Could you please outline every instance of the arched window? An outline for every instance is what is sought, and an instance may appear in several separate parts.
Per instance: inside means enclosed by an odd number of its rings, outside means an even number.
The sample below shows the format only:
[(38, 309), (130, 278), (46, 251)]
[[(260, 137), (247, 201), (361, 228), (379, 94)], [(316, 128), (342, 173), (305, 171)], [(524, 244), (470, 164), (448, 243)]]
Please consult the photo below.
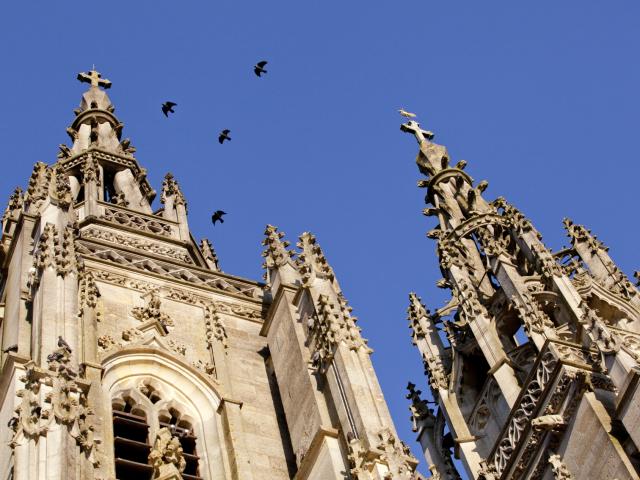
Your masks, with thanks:
[[(182, 447), (186, 467), (182, 475), (185, 480), (212, 480), (220, 478), (229, 478), (230, 465), (224, 436), (219, 433), (223, 431), (223, 421), (219, 411), (220, 397), (216, 386), (208, 377), (163, 349), (136, 345), (135, 349), (117, 351), (103, 360), (103, 386), (113, 409), (113, 445), (105, 445), (107, 451), (112, 447), (116, 461), (114, 476), (118, 480), (144, 480), (152, 478), (153, 470), (149, 464), (148, 458), (161, 428), (168, 428), (179, 441)], [(116, 437), (139, 442), (140, 451), (137, 456), (121, 447), (125, 442)], [(126, 460), (139, 464), (126, 471), (124, 465)], [(120, 425), (131, 425), (131, 429), (140, 428), (140, 432), (130, 431)]]
[(114, 451), (116, 478), (120, 480), (149, 479), (154, 471), (148, 463), (148, 458), (151, 448), (149, 437), (149, 425), (144, 407), (137, 402), (129, 395), (112, 399), (112, 413), (114, 444)]
[(185, 409), (176, 403), (170, 392), (164, 393), (153, 379), (144, 379), (135, 387), (119, 393), (112, 401), (115, 470), (117, 480), (147, 480), (152, 478), (153, 469), (149, 461), (149, 455), (158, 431), (164, 427), (169, 428), (173, 436), (178, 438), (183, 449), (183, 456), (187, 464), (181, 476), (186, 480), (203, 480), (199, 475), (199, 458), (197, 454), (197, 437), (194, 432), (192, 417), (186, 414)]

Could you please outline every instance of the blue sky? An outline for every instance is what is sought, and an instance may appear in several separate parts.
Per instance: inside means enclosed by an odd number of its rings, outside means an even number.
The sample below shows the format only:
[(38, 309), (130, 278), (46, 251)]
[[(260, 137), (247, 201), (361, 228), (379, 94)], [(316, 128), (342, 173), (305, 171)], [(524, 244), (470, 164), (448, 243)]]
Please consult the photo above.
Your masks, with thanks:
[[(405, 315), (408, 291), (415, 290), (432, 309), (446, 300), (433, 283), (439, 278), (434, 242), (424, 237), (434, 221), (421, 216), (424, 191), (416, 189), (415, 140), (400, 132), (399, 106), (418, 113), (423, 126), (436, 132), (436, 141), (447, 145), (454, 160), (467, 159), (469, 172), (476, 180), (489, 179), (488, 200), (503, 195), (530, 217), (553, 249), (566, 245), (561, 219), (566, 215), (594, 230), (627, 275), (640, 268), (637, 184), (640, 172), (637, 150), (640, 103), (640, 3), (631, 1), (444, 2), (226, 1), (3, 2), (0, 8), (1, 101), (0, 136), (3, 166), (0, 191), (7, 198), (15, 185), (25, 185), (35, 161), (53, 162), (85, 86), (74, 79), (93, 64), (114, 84), (109, 94), (150, 180), (158, 188), (165, 173), (172, 170), (188, 198), (191, 231), (212, 240), (225, 272), (255, 278), (261, 277), (261, 242), (265, 223), (277, 224), (292, 241), (306, 229), (316, 234), (375, 352), (372, 358), (401, 436), (422, 460), (410, 429), (404, 388), (409, 379), (427, 391), (418, 352), (411, 345)], [(225, 226), (212, 228), (209, 213), (217, 208), (229, 212)], [(265, 79), (253, 76), (251, 65), (263, 58), (270, 61)], [(159, 105), (167, 99), (178, 103), (175, 116), (165, 119)], [(215, 138), (222, 128), (231, 128), (233, 141), (220, 147)]]

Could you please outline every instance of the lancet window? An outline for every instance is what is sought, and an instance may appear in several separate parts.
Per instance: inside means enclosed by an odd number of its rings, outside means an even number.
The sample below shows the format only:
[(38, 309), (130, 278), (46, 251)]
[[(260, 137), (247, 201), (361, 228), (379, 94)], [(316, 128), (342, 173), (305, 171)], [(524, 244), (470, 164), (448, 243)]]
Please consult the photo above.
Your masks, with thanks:
[(174, 437), (177, 437), (183, 450), (182, 454), (186, 464), (181, 476), (186, 480), (203, 480), (199, 473), (199, 457), (197, 453), (197, 437), (194, 432), (194, 423), (192, 418), (186, 413), (186, 409), (172, 400), (171, 392), (164, 391), (151, 380), (146, 380), (139, 383), (137, 387), (122, 391), (112, 399), (112, 413), (116, 480), (146, 480), (152, 478), (154, 471), (149, 461), (149, 457), (157, 434), (161, 428), (168, 428)]

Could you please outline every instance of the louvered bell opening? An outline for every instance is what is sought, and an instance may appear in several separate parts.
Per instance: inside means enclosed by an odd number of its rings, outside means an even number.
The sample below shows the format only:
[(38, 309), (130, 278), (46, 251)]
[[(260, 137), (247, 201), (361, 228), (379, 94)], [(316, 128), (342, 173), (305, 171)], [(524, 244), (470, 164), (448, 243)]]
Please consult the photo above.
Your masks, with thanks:
[(153, 469), (148, 463), (148, 458), (151, 448), (149, 441), (149, 429), (144, 412), (131, 403), (123, 401), (113, 401), (113, 422), (115, 467), (117, 480), (151, 480)]
[(197, 437), (194, 435), (192, 426), (184, 420), (180, 420), (180, 413), (173, 409), (169, 409), (169, 415), (160, 415), (159, 421), (161, 427), (166, 427), (170, 429), (175, 436), (179, 438), (180, 443), (183, 449), (183, 455), (186, 462), (186, 466), (182, 475), (185, 480), (203, 480), (199, 475), (199, 470), (198, 465), (199, 457), (196, 450), (196, 443)]

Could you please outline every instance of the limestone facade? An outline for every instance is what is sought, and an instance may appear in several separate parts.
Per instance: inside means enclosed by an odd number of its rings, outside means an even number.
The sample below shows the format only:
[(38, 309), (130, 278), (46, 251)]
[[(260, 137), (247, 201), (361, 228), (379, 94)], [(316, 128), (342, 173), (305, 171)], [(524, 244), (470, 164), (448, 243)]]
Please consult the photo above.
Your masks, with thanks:
[(465, 170), (465, 160), (453, 164), (446, 148), (433, 142), (433, 133), (422, 130), (416, 121), (408, 121), (400, 129), (415, 136), (419, 146), (417, 166), (426, 178), (417, 184), (426, 191), (424, 215), (436, 217), (437, 226), (426, 235), (436, 241), (442, 279), (436, 285), (451, 292), (451, 299), (443, 306), (429, 312), (414, 293), (410, 294), (409, 319), (413, 341), (421, 354), (435, 406), (427, 403), (412, 383), (409, 388), (413, 426), (434, 479), (450, 480), (460, 478), (455, 464), (461, 465), (467, 478), (483, 480), (552, 479), (638, 479), (640, 438), (640, 292), (611, 260), (606, 247), (585, 227), (563, 220), (571, 245), (555, 253), (545, 246), (540, 234), (526, 217), (502, 197), (490, 202), (482, 196), (488, 182), (475, 183)]
[(0, 478), (20, 480), (127, 479), (359, 479), (413, 479), (417, 461), (397, 435), (370, 360), (370, 352), (335, 276), (314, 236), (305, 232), (300, 238), (297, 256), (273, 225), (264, 233), (266, 284), (222, 272), (210, 241), (196, 242), (189, 231), (186, 199), (176, 179), (168, 173), (160, 191), (161, 209), (152, 209), (155, 193), (129, 139), (122, 139), (123, 128), (105, 91), (112, 84), (95, 71), (79, 74), (79, 79), (90, 84), (68, 130), (72, 146), (62, 145), (55, 164), (36, 163), (26, 189), (14, 191), (2, 219), (0, 323)]

